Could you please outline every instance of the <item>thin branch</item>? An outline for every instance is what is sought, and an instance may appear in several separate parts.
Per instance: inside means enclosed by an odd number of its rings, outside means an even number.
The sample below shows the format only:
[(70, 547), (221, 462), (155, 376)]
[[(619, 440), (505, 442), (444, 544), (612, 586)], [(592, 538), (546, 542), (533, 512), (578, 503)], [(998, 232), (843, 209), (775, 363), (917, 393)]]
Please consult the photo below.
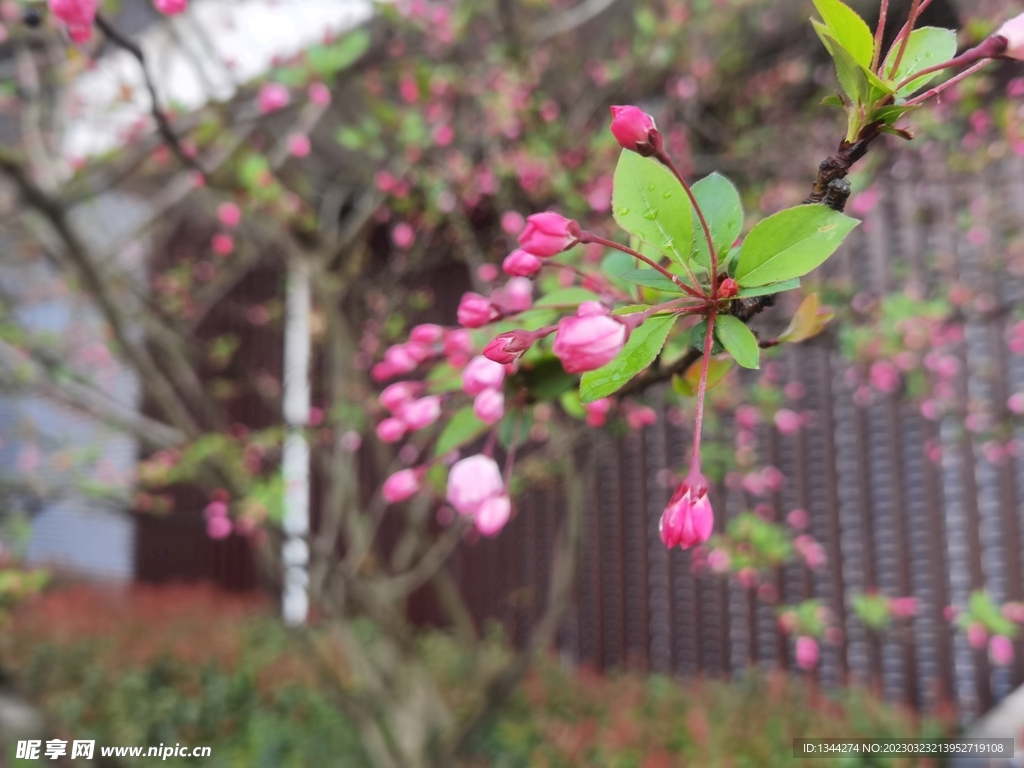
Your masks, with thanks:
[(95, 19), (96, 24), (106, 36), (112, 42), (132, 55), (139, 63), (151, 101), (151, 113), (157, 125), (158, 130), (167, 145), (183, 164), (192, 169), (204, 173), (202, 167), (183, 148), (165, 113), (161, 109), (155, 83), (147, 64), (143, 50), (136, 42), (122, 32), (102, 13), (97, 13)]

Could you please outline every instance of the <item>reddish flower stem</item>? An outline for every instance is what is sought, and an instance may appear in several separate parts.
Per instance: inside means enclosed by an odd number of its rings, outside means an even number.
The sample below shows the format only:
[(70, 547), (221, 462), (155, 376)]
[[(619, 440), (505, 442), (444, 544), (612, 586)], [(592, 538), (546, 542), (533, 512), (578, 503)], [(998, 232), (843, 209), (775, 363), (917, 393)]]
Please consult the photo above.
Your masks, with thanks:
[[(556, 261), (553, 259), (546, 259), (543, 266), (548, 266), (560, 268), (573, 273), (580, 277), (585, 281), (590, 280), (602, 280), (599, 276), (589, 274), (576, 266)], [(615, 286), (610, 283), (602, 282), (605, 287), (618, 298), (625, 301), (631, 301), (632, 298)]]
[[(909, 40), (910, 35), (913, 30), (922, 7), (922, 0), (913, 0), (909, 15), (908, 20), (900, 32), (897, 41), (900, 46), (896, 57), (890, 70), (893, 74), (898, 71), (906, 50)], [(930, 2), (930, 0), (926, 0), (923, 4), (926, 7)]]
[(709, 227), (701, 209), (693, 194), (690, 186), (665, 151), (662, 149), (654, 156), (673, 173), (684, 189), (698, 217), (708, 247), (711, 270), (711, 297), (718, 297), (718, 267), (717, 254), (714, 247)]
[[(912, 24), (910, 18), (908, 21), (901, 29), (897, 36), (896, 41), (900, 40), (904, 38), (904, 36), (909, 36), (909, 32), (911, 31)], [(928, 8), (932, 1), (933, 0), (922, 0), (918, 8), (917, 13), (918, 17)], [(897, 67), (893, 67), (892, 71), (896, 71)], [(914, 18), (912, 22), (916, 23), (916, 18)]]
[(693, 455), (691, 459), (691, 471), (700, 472), (700, 444), (709, 365), (713, 346), (713, 335), (716, 313), (716, 309), (712, 307), (708, 319), (708, 325), (705, 337), (703, 352), (702, 370), (697, 395), (697, 409), (694, 432)]
[(932, 97), (940, 94), (945, 90), (972, 75), (988, 64), (992, 59), (985, 59), (943, 83), (906, 102), (906, 105), (914, 105), (919, 104)]
[(695, 298), (704, 299), (708, 298), (703, 292), (686, 284), (676, 275), (672, 273), (648, 257), (628, 247), (613, 241), (605, 239), (588, 232), (583, 232), (580, 239), (582, 243), (595, 243), (624, 252), (649, 265), (674, 283), (686, 293)]
[(871, 67), (872, 71), (877, 72), (881, 63), (881, 48), (883, 40), (888, 8), (888, 0), (881, 0), (880, 16), (875, 35), (873, 57)]

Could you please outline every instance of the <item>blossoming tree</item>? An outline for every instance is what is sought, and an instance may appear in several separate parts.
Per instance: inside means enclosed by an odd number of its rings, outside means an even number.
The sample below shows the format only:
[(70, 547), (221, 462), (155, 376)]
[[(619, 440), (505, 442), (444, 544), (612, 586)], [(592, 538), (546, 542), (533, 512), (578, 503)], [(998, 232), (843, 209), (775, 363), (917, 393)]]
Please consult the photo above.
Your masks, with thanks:
[[(380, 12), (415, 42), (393, 35), (374, 49), (365, 30), (316, 46), (246, 96), (251, 111), (211, 110), (192, 122), (161, 104), (143, 51), (91, 0), (50, 0), (46, 26), (36, 4), (26, 9), (25, 51), (38, 34), (88, 47), (99, 37), (131, 54), (147, 74), (152, 109), (114, 180), (142, 165), (152, 179), (177, 175), (185, 184), (166, 209), (183, 212), (185, 199), (200, 201), (187, 216), (215, 220), (206, 249), (154, 275), (149, 296), (92, 253), (67, 217), (76, 200), (110, 181), (105, 164), (83, 169), (61, 190), (38, 167), (48, 145), (35, 125), (22, 138), (30, 155), (5, 147), (0, 165), (23, 201), (60, 240), (58, 267), (99, 307), (119, 359), (139, 373), (150, 408), (146, 415), (117, 413), (101, 392), (48, 367), (40, 338), (9, 340), (61, 397), (136, 434), (147, 448), (135, 504), (140, 510), (169, 505), (176, 483), (203, 487), (209, 536), (248, 535), (271, 575), (307, 562), (310, 595), (329, 629), (299, 633), (337, 685), (338, 702), (360, 726), (368, 750), (381, 765), (448, 765), (522, 677), (532, 653), (551, 646), (572, 587), (593, 458), (579, 421), (598, 428), (615, 415), (636, 430), (657, 418), (642, 395), (665, 381), (692, 404), (693, 441), (688, 467), (660, 518), (664, 546), (690, 548), (709, 542), (716, 527), (701, 448), (707, 394), (733, 366), (757, 370), (763, 349), (813, 338), (831, 318), (814, 292), (804, 298), (786, 331), (769, 338), (751, 322), (833, 254), (859, 221), (845, 214), (851, 169), (883, 134), (909, 139), (905, 118), (996, 58), (1019, 59), (1024, 49), (1024, 18), (1015, 18), (962, 54), (951, 30), (917, 26), (931, 0), (915, 0), (890, 46), (883, 46), (889, 2), (882, 0), (876, 32), (840, 0), (814, 0), (814, 29), (834, 61), (841, 92), (825, 100), (847, 114), (836, 152), (821, 163), (806, 200), (757, 221), (744, 210), (737, 185), (715, 171), (696, 179), (684, 135), (674, 125), (663, 133), (639, 106), (611, 106), (611, 119), (561, 114), (582, 99), (568, 75), (583, 68), (543, 47), (529, 59), (517, 17), (500, 4), (500, 62), (473, 60), (459, 35), (480, 34), (487, 14), (468, 4), (462, 18), (445, 5), (416, 1)], [(484, 675), (477, 700), (456, 712), (446, 707), (421, 663), (405, 611), (408, 595), (429, 583), (468, 640), (476, 631), (443, 564), (464, 538), (499, 535), (514, 514), (517, 456), (538, 457), (565, 487), (565, 507), (546, 607), (523, 653)], [(314, 341), (324, 371), (314, 390), (322, 405), (259, 430), (229, 422), (230, 400), (266, 378), (248, 369), (207, 389), (199, 373), (227, 369), (239, 342), (224, 335), (197, 345), (202, 320), (271, 247), (312, 280)], [(724, 531), (706, 564), (757, 589), (756, 572), (797, 553), (812, 567), (824, 561), (821, 547), (805, 532), (792, 539), (753, 515)], [(347, 85), (341, 75), (363, 65), (367, 118), (345, 117), (335, 141), (355, 158), (346, 170), (374, 181), (363, 194), (348, 197), (318, 175), (315, 127)], [(281, 476), (282, 453), (299, 434), (314, 448), (314, 462), (326, 478), (315, 531), (289, 530), (280, 510), (289, 491)], [(447, 323), (415, 320), (426, 303), (415, 273), (439, 249), (451, 249), (470, 267), (473, 285)], [(780, 612), (795, 636), (798, 664), (813, 668), (828, 616), (817, 604)], [(684, 34), (690, 12), (668, 9), (663, 26), (637, 15), (637, 49)], [(600, 124), (594, 155), (620, 150), (613, 173), (591, 180), (577, 136), (586, 123)], [(372, 267), (369, 231), (389, 232), (392, 276)], [(529, 33), (535, 46), (581, 22), (558, 14)], [(29, 89), (19, 112), (29, 126), (42, 107)], [(279, 307), (249, 307), (245, 316), (255, 325), (266, 324)], [(547, 96), (542, 81), (553, 71), (567, 90)], [(611, 81), (607, 63), (589, 62), (591, 80)], [(186, 11), (185, 1), (156, 0), (164, 15)], [(778, 429), (798, 429), (799, 416), (778, 411)], [(280, 381), (260, 392), (280, 406)], [(714, 26), (723, 14), (711, 12), (690, 26)], [(401, 527), (396, 542), (379, 535), (392, 521)], [(381, 481), (370, 496), (360, 480), (368, 474)], [(146, 127), (155, 127), (162, 145), (147, 143)], [(475, 61), (461, 77), (449, 63)], [(462, 125), (470, 134), (461, 150), (454, 147)], [(520, 247), (496, 255), (510, 235)], [(892, 372), (872, 369), (883, 386)], [(503, 180), (520, 191), (502, 196)], [(764, 471), (758, 482), (780, 482)]]

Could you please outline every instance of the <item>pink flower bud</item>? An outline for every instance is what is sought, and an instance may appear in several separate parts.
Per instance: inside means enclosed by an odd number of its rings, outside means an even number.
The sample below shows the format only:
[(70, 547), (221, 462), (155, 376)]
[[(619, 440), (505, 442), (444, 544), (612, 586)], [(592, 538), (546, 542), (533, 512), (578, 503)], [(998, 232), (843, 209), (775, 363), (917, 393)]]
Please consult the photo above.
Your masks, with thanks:
[(211, 239), (211, 248), (217, 255), (224, 256), (230, 255), (234, 250), (234, 243), (233, 239), (230, 235), (223, 233), (218, 233)]
[(627, 404), (625, 409), (626, 411), (626, 421), (630, 428), (634, 430), (640, 430), (647, 426), (655, 425), (657, 420), (657, 416), (654, 410), (647, 406), (631, 404)]
[(290, 94), (288, 88), (283, 84), (274, 82), (264, 83), (259, 90), (257, 98), (258, 107), (261, 113), (266, 114), (286, 107), (290, 101)]
[(502, 266), (504, 271), (510, 275), (524, 277), (531, 277), (537, 274), (542, 267), (543, 263), (540, 258), (521, 249), (517, 249), (505, 258)]
[(241, 217), (241, 210), (237, 204), (230, 202), (226, 202), (219, 205), (217, 211), (217, 215), (220, 222), (226, 227), (233, 228), (239, 224)]
[(487, 344), (483, 351), (483, 356), (490, 360), (504, 365), (513, 364), (531, 347), (539, 336), (535, 333), (517, 329), (500, 334)]
[(688, 476), (676, 489), (660, 520), (659, 531), (663, 542), (669, 549), (679, 546), (684, 549), (706, 542), (711, 534), (714, 522), (713, 510), (707, 495), (707, 482), (696, 466), (692, 466)]
[(398, 411), (401, 407), (417, 396), (422, 389), (423, 385), (419, 382), (412, 382), (405, 381), (392, 384), (385, 388), (379, 396), (379, 403), (393, 413)]
[(504, 485), (498, 465), (493, 459), (481, 453), (458, 461), (452, 467), (449, 473), (447, 492), (447, 500), (461, 515), (476, 515), (488, 499), (504, 494)]
[(967, 633), (968, 644), (974, 649), (979, 650), (984, 648), (988, 640), (988, 633), (985, 627), (981, 623), (973, 622), (968, 626)]
[(500, 317), (500, 312), (488, 298), (472, 292), (466, 292), (461, 298), (457, 313), (459, 323), (468, 328), (475, 328), (484, 326)]
[(207, 519), (207, 533), (210, 538), (216, 540), (223, 540), (229, 536), (233, 527), (230, 518), (223, 516), (212, 516)]
[(401, 407), (397, 415), (411, 431), (416, 431), (432, 424), (439, 418), (441, 411), (441, 405), (440, 398), (436, 396), (427, 396), (410, 402)]
[(207, 519), (215, 517), (224, 517), (228, 515), (228, 507), (226, 503), (222, 501), (211, 501), (204, 510), (204, 513)]
[(422, 324), (414, 327), (409, 334), (410, 341), (414, 341), (418, 343), (431, 345), (440, 343), (444, 339), (445, 333), (444, 328), (435, 324)]
[(583, 405), (586, 412), (586, 423), (590, 426), (596, 428), (602, 427), (606, 423), (607, 415), (612, 405), (612, 399), (606, 397)]
[(910, 618), (916, 615), (917, 609), (917, 600), (913, 597), (898, 597), (890, 599), (889, 609), (893, 616), (900, 618)]
[(448, 330), (444, 336), (443, 350), (446, 357), (453, 367), (460, 368), (466, 364), (469, 356), (473, 350), (473, 345), (472, 338), (468, 331), (462, 329)]
[(326, 106), (330, 104), (331, 100), (331, 91), (324, 83), (316, 82), (310, 85), (308, 91), (308, 96), (311, 102), (319, 106)]
[(511, 503), (508, 495), (502, 494), (488, 498), (480, 505), (474, 517), (477, 530), (484, 536), (493, 536), (500, 532), (510, 518), (511, 508)]
[(385, 352), (384, 360), (385, 364), (389, 366), (391, 370), (399, 374), (405, 374), (415, 370), (420, 361), (414, 353), (405, 345), (400, 344), (389, 347)]
[(421, 471), (417, 469), (404, 469), (393, 474), (383, 483), (382, 494), (387, 503), (396, 503), (406, 500), (418, 492), (421, 487)]
[(577, 316), (580, 317), (610, 315), (608, 308), (598, 301), (586, 301), (579, 305), (577, 309)]
[(774, 421), (777, 428), (783, 435), (794, 435), (799, 431), (801, 424), (801, 420), (798, 414), (791, 410), (783, 408), (778, 410), (774, 417)]
[(525, 226), (525, 220), (522, 215), (515, 211), (506, 211), (501, 218), (501, 227), (503, 231), (511, 235), (520, 231)]
[(380, 422), (376, 429), (376, 433), (381, 441), (387, 443), (393, 443), (401, 440), (407, 430), (405, 422), (397, 418), (389, 417)]
[(303, 158), (309, 156), (311, 149), (311, 143), (309, 137), (303, 133), (293, 133), (288, 138), (288, 150), (290, 155), (297, 158)]
[(805, 670), (811, 670), (817, 665), (819, 657), (819, 647), (818, 643), (814, 638), (807, 636), (801, 636), (796, 639), (795, 656), (798, 666)]
[(549, 257), (567, 250), (579, 241), (580, 229), (576, 222), (553, 212), (546, 212), (528, 216), (526, 225), (518, 237), (518, 241), (524, 251), (540, 257)]
[(619, 354), (627, 341), (628, 331), (627, 326), (614, 317), (604, 315), (592, 315), (583, 317), (567, 317), (560, 321), (553, 349), (554, 354), (559, 357), (567, 373), (580, 373), (598, 369), (610, 362)]
[(522, 277), (514, 277), (507, 282), (505, 286), (495, 291), (492, 296), (492, 301), (503, 314), (511, 314), (527, 310), (532, 306), (533, 301), (532, 297), (533, 285), (529, 279)]
[(154, 6), (159, 12), (169, 16), (179, 14), (187, 10), (188, 0), (154, 0)]
[(888, 394), (894, 392), (898, 388), (900, 381), (899, 371), (890, 363), (886, 361), (876, 361), (871, 366), (869, 375), (870, 381), (873, 387), (880, 392)]
[(989, 642), (989, 650), (993, 663), (999, 666), (1006, 666), (1012, 663), (1014, 656), (1014, 648), (1013, 643), (1008, 637), (1001, 635), (994, 635)]
[(489, 425), (492, 425), (500, 421), (504, 414), (504, 395), (500, 390), (488, 388), (480, 392), (475, 398), (473, 409), (475, 414), (480, 420)]
[(49, 0), (49, 7), (52, 14), (67, 25), (69, 34), (74, 42), (81, 43), (89, 40), (98, 5), (98, 0)]
[(415, 239), (415, 233), (412, 226), (405, 222), (397, 224), (392, 232), (392, 241), (399, 249), (408, 249), (413, 243)]
[(476, 356), (468, 363), (462, 373), (463, 388), (466, 393), (472, 396), (478, 395), (486, 389), (497, 389), (501, 387), (505, 376), (504, 366), (484, 356)]
[(656, 128), (653, 118), (634, 106), (611, 106), (611, 112), (613, 117), (610, 129), (621, 147), (628, 150), (636, 152), (644, 156), (652, 156), (662, 145), (661, 137)]
[(739, 287), (736, 281), (731, 278), (727, 278), (721, 282), (719, 286), (719, 293), (722, 298), (731, 298), (737, 295), (739, 291)]
[(1000, 36), (1006, 39), (1007, 43), (1007, 47), (1003, 54), (1004, 56), (1024, 62), (1024, 13), (1017, 16), (1003, 23), (996, 31), (993, 36)]
[(809, 524), (809, 516), (805, 509), (795, 509), (789, 512), (786, 519), (790, 526), (798, 530), (803, 530), (807, 528)]

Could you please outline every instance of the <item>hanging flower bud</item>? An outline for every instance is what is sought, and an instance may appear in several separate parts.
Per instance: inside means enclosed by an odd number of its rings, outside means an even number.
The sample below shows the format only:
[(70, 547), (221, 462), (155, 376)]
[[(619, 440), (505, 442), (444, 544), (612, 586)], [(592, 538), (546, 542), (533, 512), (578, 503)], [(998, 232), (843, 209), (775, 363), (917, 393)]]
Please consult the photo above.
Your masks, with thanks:
[(560, 358), (564, 369), (569, 373), (580, 373), (597, 369), (612, 361), (621, 351), (627, 341), (629, 330), (626, 325), (614, 317), (607, 315), (587, 315), (564, 318), (560, 321), (553, 349), (555, 355)]
[(484, 356), (478, 356), (470, 360), (463, 371), (462, 376), (463, 389), (469, 395), (476, 396), (486, 389), (496, 389), (501, 387), (505, 376), (504, 366), (493, 361)]
[(427, 396), (408, 403), (400, 409), (398, 416), (411, 431), (416, 431), (432, 424), (439, 418), (441, 411), (440, 397), (435, 396)]
[(430, 345), (439, 343), (443, 341), (445, 334), (444, 328), (435, 324), (422, 324), (414, 327), (410, 332), (409, 340), (417, 343)]
[(383, 390), (378, 398), (381, 405), (393, 413), (398, 411), (400, 407), (407, 403), (417, 396), (424, 386), (421, 382), (416, 382), (402, 381), (390, 385)]
[(538, 273), (544, 263), (539, 257), (518, 248), (505, 258), (502, 266), (504, 271), (509, 275), (523, 277), (532, 277)]
[(404, 469), (393, 474), (383, 483), (382, 493), (385, 500), (389, 503), (397, 503), (408, 499), (420, 490), (422, 471), (418, 469)]
[(644, 156), (654, 155), (662, 146), (662, 138), (655, 125), (653, 118), (635, 106), (611, 106), (611, 111), (613, 118), (610, 129), (621, 147)]
[(478, 531), (485, 536), (494, 536), (503, 528), (510, 518), (511, 508), (511, 502), (506, 494), (493, 496), (482, 503), (473, 517)]
[(283, 108), (287, 106), (290, 100), (290, 93), (287, 87), (280, 83), (270, 82), (264, 84), (260, 89), (257, 96), (258, 107), (261, 113), (266, 114)]
[(805, 670), (811, 670), (817, 665), (819, 657), (819, 645), (815, 638), (807, 636), (799, 636), (796, 641), (795, 656), (798, 666)]
[(1014, 655), (1014, 648), (1012, 640), (1003, 635), (994, 635), (989, 642), (989, 650), (993, 663), (998, 666), (1007, 666), (1012, 663)]
[(524, 251), (539, 257), (549, 257), (567, 250), (579, 242), (581, 231), (578, 223), (553, 212), (546, 212), (528, 216), (526, 225), (517, 239)]
[(662, 540), (669, 549), (679, 546), (684, 549), (706, 542), (711, 534), (714, 522), (713, 511), (707, 493), (707, 482), (696, 466), (692, 466), (689, 475), (676, 489), (661, 518), (659, 529)]
[(476, 515), (484, 503), (490, 498), (504, 494), (504, 485), (498, 465), (493, 458), (480, 454), (462, 459), (454, 464), (449, 473), (447, 492), (447, 501), (462, 515)]
[(475, 328), (484, 326), (500, 317), (500, 312), (488, 298), (473, 292), (466, 292), (462, 297), (457, 312), (458, 322), (463, 326), (469, 328)]
[(93, 24), (98, 6), (98, 0), (49, 0), (49, 7), (52, 14), (66, 25), (69, 35), (74, 42), (81, 43), (88, 41), (91, 37)]
[(532, 332), (519, 329), (500, 334), (487, 344), (483, 351), (483, 356), (490, 360), (503, 365), (515, 363), (543, 334), (542, 332)]
[(473, 407), (474, 413), (480, 420), (489, 425), (497, 423), (504, 415), (504, 395), (500, 390), (489, 388), (482, 391), (476, 396)]
[(389, 443), (400, 441), (407, 431), (407, 425), (402, 420), (393, 417), (389, 417), (380, 422), (376, 429), (377, 436), (382, 442)]
[(1024, 14), (1020, 14), (1002, 24), (991, 37), (1003, 37), (1006, 41), (1006, 48), (1002, 55), (1015, 60), (1024, 61)]

